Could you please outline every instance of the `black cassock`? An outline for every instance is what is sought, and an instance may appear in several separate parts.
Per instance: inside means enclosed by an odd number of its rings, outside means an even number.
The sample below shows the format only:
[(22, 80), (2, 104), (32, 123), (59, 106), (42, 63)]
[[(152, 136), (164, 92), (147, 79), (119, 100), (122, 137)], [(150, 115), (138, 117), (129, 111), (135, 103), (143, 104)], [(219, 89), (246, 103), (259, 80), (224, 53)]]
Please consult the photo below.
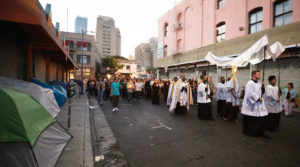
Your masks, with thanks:
[(163, 91), (164, 89), (163, 95), (164, 93), (164, 103), (168, 102), (167, 101), (168, 93), (169, 91), (170, 81), (166, 81), (164, 84), (164, 88)]
[(160, 89), (158, 85), (159, 84), (153, 84), (152, 87), (152, 104), (159, 104), (160, 94), (159, 93), (159, 89)]
[(199, 119), (208, 120), (212, 119), (212, 113), (211, 106), (211, 102), (209, 103), (198, 103), (198, 117)]
[(150, 81), (147, 80), (145, 84), (145, 94), (146, 98), (150, 98), (151, 96), (151, 90)]

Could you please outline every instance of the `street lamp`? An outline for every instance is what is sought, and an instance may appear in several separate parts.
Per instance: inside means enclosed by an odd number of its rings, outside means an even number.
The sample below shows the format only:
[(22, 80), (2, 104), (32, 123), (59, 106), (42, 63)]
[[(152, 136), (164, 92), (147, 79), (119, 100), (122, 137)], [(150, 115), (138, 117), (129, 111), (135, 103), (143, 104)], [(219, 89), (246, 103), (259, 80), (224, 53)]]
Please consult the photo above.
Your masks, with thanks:
[[(83, 37), (84, 31), (82, 27), (82, 35), (81, 48), (82, 53), (81, 58), (81, 78), (83, 78)], [(94, 33), (96, 32), (90, 31), (85, 31), (87, 34), (87, 32)]]

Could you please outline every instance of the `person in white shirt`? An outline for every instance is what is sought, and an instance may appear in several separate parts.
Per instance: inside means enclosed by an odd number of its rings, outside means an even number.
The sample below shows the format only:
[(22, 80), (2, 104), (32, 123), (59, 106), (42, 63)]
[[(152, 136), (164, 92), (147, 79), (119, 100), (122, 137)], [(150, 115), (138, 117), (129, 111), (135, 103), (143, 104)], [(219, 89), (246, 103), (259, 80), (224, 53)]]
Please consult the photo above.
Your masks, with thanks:
[(276, 78), (273, 74), (272, 76), (269, 76), (268, 80), (270, 84), (266, 87), (265, 98), (265, 105), (268, 112), (269, 113), (267, 118), (266, 125), (266, 130), (273, 131), (277, 130), (279, 128), (280, 118), (281, 113), (282, 109), (280, 101), (280, 96), (281, 92), (279, 86), (276, 86), (276, 82), (277, 82)]
[(217, 103), (217, 113), (222, 117), (223, 117), (224, 109), (225, 111), (226, 99), (226, 92), (225, 79), (223, 75), (221, 78), (220, 76), (220, 83), (217, 84), (217, 97), (216, 95)]
[(262, 96), (263, 92), (263, 87), (261, 83), (259, 82), (260, 76), (260, 71), (256, 70), (252, 72), (252, 80), (248, 81), (248, 83), (246, 84), (244, 100), (243, 101), (242, 109), (241, 113), (244, 115), (243, 118), (243, 133), (249, 136), (261, 136), (266, 138), (270, 138), (264, 134), (265, 132), (265, 122), (267, 115), (268, 117), (268, 112), (265, 106), (264, 100)]
[(211, 100), (211, 94), (209, 85), (207, 81), (207, 76), (203, 76), (203, 82), (201, 82), (198, 86), (198, 91), (197, 89), (198, 94), (197, 98), (198, 108), (198, 117), (199, 119), (208, 120), (214, 120), (212, 117)]
[(138, 80), (135, 84), (135, 89), (134, 87), (135, 94), (135, 98), (137, 101), (138, 103), (139, 101), (141, 96), (143, 85), (143, 84), (139, 78)]

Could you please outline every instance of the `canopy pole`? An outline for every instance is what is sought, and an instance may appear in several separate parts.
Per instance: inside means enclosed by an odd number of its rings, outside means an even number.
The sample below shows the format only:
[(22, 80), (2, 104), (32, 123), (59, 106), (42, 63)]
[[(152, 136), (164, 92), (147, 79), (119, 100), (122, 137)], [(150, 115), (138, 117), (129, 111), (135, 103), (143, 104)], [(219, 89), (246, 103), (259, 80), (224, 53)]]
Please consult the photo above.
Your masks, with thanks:
[(208, 61), (208, 65), (207, 68), (208, 66), (207, 71), (208, 69), (207, 73), (207, 77), (209, 77), (209, 63)]
[(264, 53), (263, 66), (263, 77), (262, 81), (264, 82), (264, 77), (265, 79), (264, 75), (265, 77), (265, 59), (266, 53), (265, 55), (266, 50), (266, 46), (264, 46)]
[(280, 61), (278, 59), (277, 63), (278, 69), (278, 86), (280, 86)]
[(227, 82), (227, 66), (225, 66), (226, 72), (226, 79), (225, 79)]

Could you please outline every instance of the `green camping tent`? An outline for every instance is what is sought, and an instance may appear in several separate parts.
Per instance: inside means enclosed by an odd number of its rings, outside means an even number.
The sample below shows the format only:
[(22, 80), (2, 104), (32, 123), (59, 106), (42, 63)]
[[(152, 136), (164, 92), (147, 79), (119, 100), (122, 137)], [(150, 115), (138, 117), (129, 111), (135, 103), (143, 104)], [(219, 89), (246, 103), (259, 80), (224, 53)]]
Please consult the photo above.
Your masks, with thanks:
[(53, 117), (47, 112), (45, 108), (29, 95), (20, 92), (15, 90), (2, 88), (4, 89), (0, 89), (0, 107), (1, 105), (0, 112), (0, 142), (26, 141), (27, 141), (33, 146), (35, 142), (41, 133), (47, 126), (54, 122)]
[(5, 166), (24, 167), (54, 167), (61, 153), (71, 138), (71, 137), (60, 124), (57, 123), (46, 109), (37, 101), (31, 96), (13, 89), (4, 88), (0, 88), (0, 155), (0, 164)]

